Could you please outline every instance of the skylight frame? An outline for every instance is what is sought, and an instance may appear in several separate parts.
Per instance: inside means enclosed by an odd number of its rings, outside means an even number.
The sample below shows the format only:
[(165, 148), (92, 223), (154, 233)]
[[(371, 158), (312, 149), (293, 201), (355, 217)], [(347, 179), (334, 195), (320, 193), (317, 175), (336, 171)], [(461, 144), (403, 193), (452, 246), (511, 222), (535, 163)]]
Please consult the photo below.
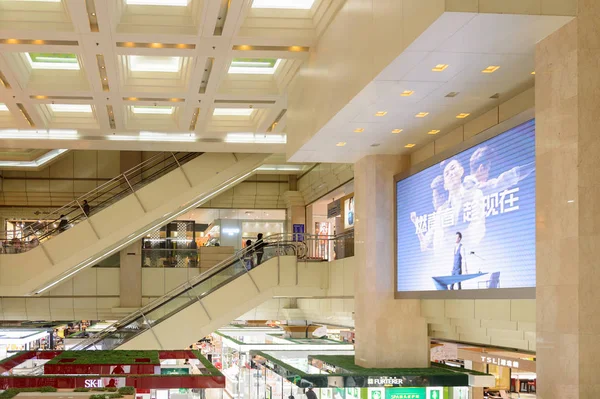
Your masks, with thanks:
[[(282, 60), (283, 59), (277, 59), (273, 67), (269, 67), (245, 66), (233, 66), (235, 59), (231, 63), (227, 73), (231, 74), (246, 74), (269, 75), (274, 75), (278, 68)], [(259, 64), (259, 61), (255, 62)], [(245, 63), (251, 63), (250, 61)]]
[[(81, 68), (78, 55), (74, 54), (76, 62), (42, 62), (34, 61), (31, 56), (29, 52), (25, 52), (25, 58), (31, 68), (35, 70), (80, 70)], [(46, 57), (50, 59), (53, 57)], [(73, 54), (71, 53), (64, 53), (67, 54)], [(36, 51), (31, 53), (37, 53)], [(55, 59), (61, 59), (60, 57)]]
[(213, 116), (224, 116), (245, 117), (251, 117), (254, 113), (255, 109), (251, 108), (215, 108), (213, 111)]
[[(134, 72), (171, 73), (179, 73), (182, 69), (184, 57), (159, 57), (135, 55), (127, 55), (127, 64), (129, 71)], [(160, 59), (164, 59), (164, 61), (171, 61), (167, 63), (168, 62), (159, 63)], [(150, 60), (154, 58), (154, 62)]]
[(152, 6), (157, 6), (178, 7), (188, 7), (190, 0), (125, 0), (125, 4), (128, 5)]
[(254, 0), (251, 7), (254, 9), (281, 9), (304, 10), (311, 10), (316, 0)]
[(163, 115), (172, 115), (175, 111), (175, 106), (131, 106), (131, 113), (138, 115), (142, 114)]
[(92, 104), (48, 104), (48, 106), (53, 113), (93, 113)]

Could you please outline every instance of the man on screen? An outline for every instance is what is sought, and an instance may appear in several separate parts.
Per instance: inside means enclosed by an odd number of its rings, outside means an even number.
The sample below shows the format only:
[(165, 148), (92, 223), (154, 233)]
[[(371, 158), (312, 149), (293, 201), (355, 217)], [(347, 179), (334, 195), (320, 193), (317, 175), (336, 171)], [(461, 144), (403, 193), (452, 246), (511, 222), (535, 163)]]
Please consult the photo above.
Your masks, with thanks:
[[(426, 234), (418, 230), (417, 236), (419, 239), (422, 252), (429, 249), (438, 250), (443, 239), (443, 229), (440, 217), (441, 211), (445, 209), (446, 203), (448, 199), (448, 193), (444, 187), (443, 175), (438, 175), (432, 182), (430, 186), (432, 190), (432, 203), (434, 210), (434, 221), (431, 228), (427, 229)], [(410, 217), (412, 222), (417, 228), (417, 216), (416, 212), (411, 212)]]
[[(456, 232), (456, 244), (454, 250), (452, 276), (459, 275), (463, 275), (463, 268), (465, 274), (468, 274), (467, 266), (466, 261), (466, 253), (464, 247), (462, 243), (462, 236), (461, 232)], [(454, 283), (449, 286), (449, 290), (454, 290)], [(462, 289), (461, 283), (458, 281), (458, 290)]]
[(475, 246), (479, 244), (485, 235), (486, 230), (485, 221), (485, 212), (484, 197), (482, 191), (475, 187), (469, 190), (465, 189), (463, 183), (464, 169), (461, 164), (457, 159), (452, 159), (445, 165), (443, 174), (444, 180), (444, 188), (449, 192), (449, 198), (447, 202), (447, 206), (450, 210), (450, 218), (444, 217), (444, 224), (453, 226), (459, 223), (465, 222), (469, 223), (465, 233), (465, 240), (469, 246)]
[(480, 189), (484, 195), (488, 195), (501, 192), (516, 185), (532, 173), (535, 169), (535, 161), (521, 166), (517, 166), (505, 172), (501, 173), (498, 177), (489, 179), (489, 176), (492, 165), (492, 161), (495, 156), (495, 152), (492, 147), (484, 146), (475, 150), (470, 159), (470, 176), (465, 177), (464, 182), (464, 187), (468, 190), (474, 188)]

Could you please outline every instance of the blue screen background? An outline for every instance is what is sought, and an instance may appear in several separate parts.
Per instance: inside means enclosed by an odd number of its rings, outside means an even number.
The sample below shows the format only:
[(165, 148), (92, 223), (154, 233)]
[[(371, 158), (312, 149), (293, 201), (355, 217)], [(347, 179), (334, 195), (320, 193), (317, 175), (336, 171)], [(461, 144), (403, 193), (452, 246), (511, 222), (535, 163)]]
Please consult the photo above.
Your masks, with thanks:
[[(432, 277), (452, 275), (457, 230), (462, 232), (469, 274), (480, 272), (488, 274), (462, 282), (462, 289), (486, 289), (491, 273), (499, 272), (499, 288), (535, 287), (535, 124), (533, 120), (525, 123), (396, 183), (397, 209), (396, 218), (397, 238), (397, 291), (426, 291), (437, 290)], [(431, 184), (438, 175), (443, 180), (444, 170), (452, 160), (456, 160), (464, 169), (462, 188), (466, 187), (462, 192), (474, 193), (467, 198), (478, 198), (471, 203), (484, 204), (485, 212), (478, 214), (486, 217), (477, 219), (477, 228), (465, 218), (465, 202), (457, 202), (462, 206), (452, 207), (449, 200), (435, 212)], [(519, 181), (515, 184), (502, 186), (505, 193), (504, 201), (494, 196), (494, 188), (479, 183), (471, 173), (469, 165), (471, 157), (477, 149), (486, 146), (494, 150), (488, 178), (497, 178), (502, 174), (515, 176), (514, 170), (518, 170)], [(420, 242), (417, 230), (424, 236), (431, 235)], [(416, 223), (410, 218), (413, 212), (418, 218)], [(433, 227), (423, 221), (433, 219)], [(449, 215), (453, 212), (460, 212), (452, 219)], [(504, 213), (500, 205), (504, 202)], [(464, 191), (474, 187), (474, 191)], [(445, 194), (450, 192), (443, 188)], [(446, 215), (442, 223), (442, 215)], [(506, 201), (512, 199), (512, 204)]]

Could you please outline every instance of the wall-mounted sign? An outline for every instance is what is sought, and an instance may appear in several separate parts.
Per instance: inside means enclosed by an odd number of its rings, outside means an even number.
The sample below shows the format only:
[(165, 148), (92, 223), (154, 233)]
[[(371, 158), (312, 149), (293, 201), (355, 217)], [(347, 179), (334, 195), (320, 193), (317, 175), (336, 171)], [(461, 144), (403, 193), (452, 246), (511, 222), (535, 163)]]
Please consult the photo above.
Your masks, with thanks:
[[(385, 399), (426, 399), (426, 388), (391, 388), (385, 390)], [(442, 399), (440, 396), (435, 399)]]
[(84, 387), (87, 388), (102, 388), (103, 386), (102, 380), (100, 379), (86, 379), (84, 382)]
[(352, 195), (351, 197), (344, 199), (344, 229), (349, 229), (354, 227), (355, 218), (354, 203), (354, 198)]
[(494, 354), (477, 352), (471, 350), (459, 349), (458, 352), (458, 358), (475, 362), (511, 368), (534, 373), (536, 372), (536, 362), (531, 360), (522, 359), (503, 356), (499, 356)]
[(305, 225), (303, 224), (293, 224), (293, 241), (296, 242), (300, 242), (304, 241)]
[(402, 379), (398, 377), (391, 377), (381, 376), (379, 377), (368, 377), (367, 383), (369, 387), (402, 387), (403, 383)]
[(222, 231), (223, 234), (233, 235), (235, 234), (239, 234), (240, 230), (239, 228), (223, 228)]
[(341, 201), (339, 199), (332, 202), (327, 205), (327, 218), (333, 218), (337, 216), (341, 215), (342, 211), (341, 205)]

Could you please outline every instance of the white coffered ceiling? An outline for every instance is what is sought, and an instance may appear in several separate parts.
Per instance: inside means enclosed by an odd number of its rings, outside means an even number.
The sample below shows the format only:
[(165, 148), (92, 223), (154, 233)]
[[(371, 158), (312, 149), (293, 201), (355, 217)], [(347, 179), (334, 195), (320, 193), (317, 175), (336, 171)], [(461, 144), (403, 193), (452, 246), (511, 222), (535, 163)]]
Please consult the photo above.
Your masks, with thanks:
[(113, 149), (272, 152), (283, 152), (285, 143), (286, 87), (308, 58), (309, 52), (344, 0), (303, 0), (299, 3), (287, 0), (259, 0), (253, 8), (252, 0), (0, 0), (0, 139), (4, 148), (20, 147), (80, 149)]

